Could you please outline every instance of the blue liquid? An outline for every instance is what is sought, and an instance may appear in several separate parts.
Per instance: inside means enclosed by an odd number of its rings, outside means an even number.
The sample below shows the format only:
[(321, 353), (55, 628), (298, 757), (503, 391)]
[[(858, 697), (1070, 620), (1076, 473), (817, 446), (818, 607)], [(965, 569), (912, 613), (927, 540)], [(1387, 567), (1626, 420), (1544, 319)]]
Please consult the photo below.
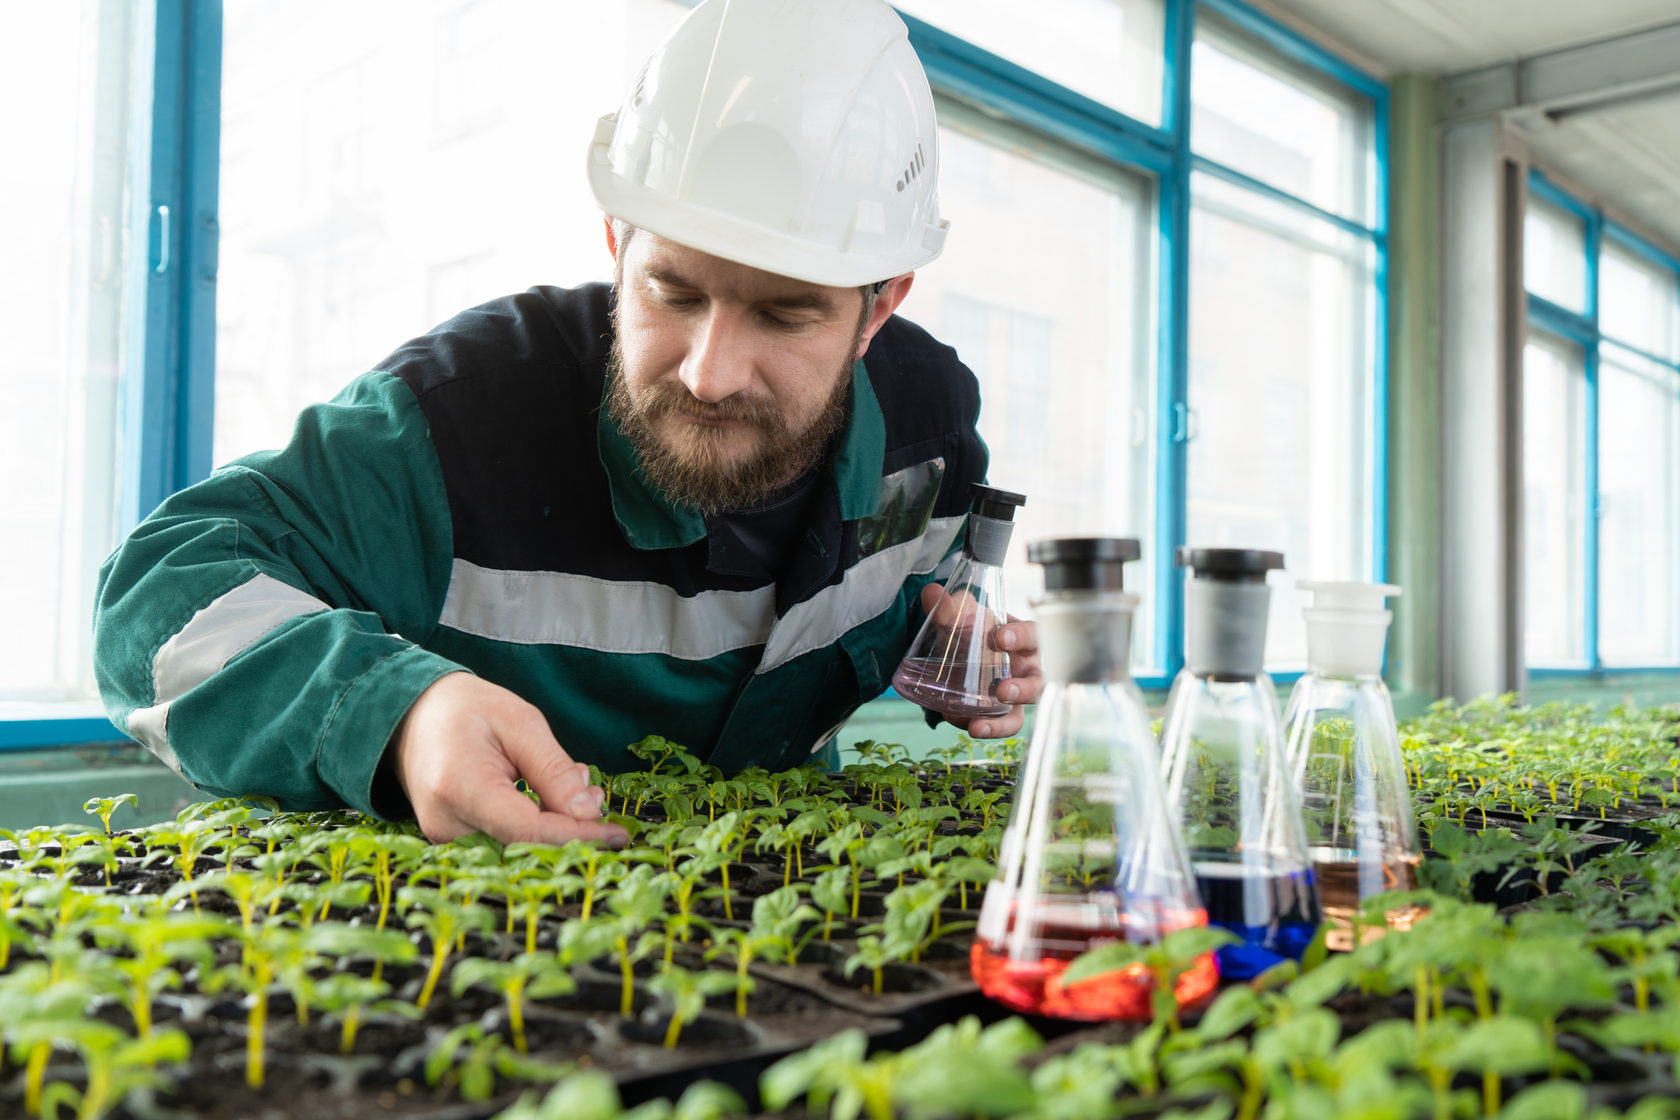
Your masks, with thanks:
[(1316, 934), (1321, 914), (1310, 869), (1288, 874), (1275, 874), (1238, 864), (1196, 860), (1195, 871), (1210, 925), (1220, 926), (1243, 939), (1243, 943), (1219, 948), (1217, 957), (1222, 980), (1248, 980), (1286, 959), (1299, 960)]

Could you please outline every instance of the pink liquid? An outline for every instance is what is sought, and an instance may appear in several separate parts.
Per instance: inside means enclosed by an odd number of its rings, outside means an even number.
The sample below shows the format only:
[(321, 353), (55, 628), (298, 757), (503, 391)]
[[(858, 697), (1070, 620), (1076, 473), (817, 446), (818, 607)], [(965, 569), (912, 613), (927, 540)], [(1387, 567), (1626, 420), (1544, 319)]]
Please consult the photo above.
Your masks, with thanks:
[[(934, 659), (906, 658), (899, 666), (893, 678), (893, 688), (900, 696), (926, 708), (959, 718), (1000, 717), (1009, 713), (1013, 708), (989, 695), (977, 698), (966, 692), (961, 686), (940, 679), (940, 663)], [(997, 680), (984, 682), (989, 694), (1002, 679), (1007, 679), (1007, 669), (1003, 669)], [(950, 675), (960, 678), (964, 674), (959, 664)]]
[[(1050, 942), (1037, 960), (1016, 961), (999, 948), (977, 938), (971, 949), (971, 971), (982, 992), (990, 999), (1021, 1012), (1077, 1021), (1147, 1021), (1152, 1018), (1151, 997), (1157, 982), (1142, 963), (1066, 986), (1059, 979), (1077, 955), (1115, 938), (1089, 939), (1086, 931), (1046, 931)], [(1192, 1007), (1209, 998), (1218, 984), (1218, 970), (1213, 952), (1201, 956), (1175, 983), (1174, 993), (1180, 1007)], [(1198, 912), (1197, 919), (1184, 924), (1205, 924), (1205, 914)]]

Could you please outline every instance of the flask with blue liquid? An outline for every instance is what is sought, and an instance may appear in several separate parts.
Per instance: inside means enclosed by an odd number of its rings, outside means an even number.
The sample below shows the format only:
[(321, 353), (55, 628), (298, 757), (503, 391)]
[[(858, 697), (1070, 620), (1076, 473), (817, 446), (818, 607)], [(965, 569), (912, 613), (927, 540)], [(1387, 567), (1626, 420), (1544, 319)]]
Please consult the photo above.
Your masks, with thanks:
[(1222, 979), (1249, 979), (1286, 959), (1299, 959), (1316, 934), (1321, 914), (1302, 823), (1299, 796), (1287, 765), (1275, 687), (1262, 668), (1269, 600), (1266, 572), (1284, 567), (1281, 553), (1233, 548), (1179, 549), (1178, 564), (1190, 569), (1185, 602), (1185, 664), (1172, 685), (1160, 732), (1168, 802), (1182, 832), (1210, 925), (1222, 926), (1242, 940), (1218, 951)]

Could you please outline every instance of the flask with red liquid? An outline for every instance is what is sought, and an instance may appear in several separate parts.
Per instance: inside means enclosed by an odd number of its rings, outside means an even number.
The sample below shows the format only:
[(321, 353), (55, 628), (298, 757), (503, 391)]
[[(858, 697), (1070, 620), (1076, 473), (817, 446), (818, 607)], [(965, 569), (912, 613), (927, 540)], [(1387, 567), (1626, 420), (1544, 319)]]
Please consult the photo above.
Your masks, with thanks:
[[(1072, 961), (1087, 951), (1117, 941), (1151, 945), (1177, 929), (1207, 924), (1189, 861), (1167, 806), (1146, 708), (1129, 670), (1131, 628), (1138, 597), (1123, 591), (1122, 565), (1140, 555), (1136, 539), (1073, 538), (1033, 542), (1027, 557), (1045, 567), (1045, 594), (1035, 601), (1044, 686), (1008, 824), (999, 847), (998, 876), (988, 885), (971, 954), (972, 972), (985, 995), (1017, 1011), (1075, 1020), (1149, 1019), (1155, 978), (1142, 964), (1068, 985), (1060, 979)], [(1194, 1005), (1211, 994), (1219, 978), (1211, 952), (1180, 976), (1174, 992), (1180, 1005)]]

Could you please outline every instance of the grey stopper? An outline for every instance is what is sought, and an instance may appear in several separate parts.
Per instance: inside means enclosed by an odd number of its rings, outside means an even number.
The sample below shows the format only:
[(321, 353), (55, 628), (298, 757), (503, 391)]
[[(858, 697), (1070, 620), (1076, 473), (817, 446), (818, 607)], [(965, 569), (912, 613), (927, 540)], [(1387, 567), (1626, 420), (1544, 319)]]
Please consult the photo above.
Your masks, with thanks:
[(1255, 678), (1262, 672), (1270, 590), (1265, 583), (1241, 583), (1204, 579), (1191, 579), (1186, 582), (1185, 625), (1185, 663), (1190, 672), (1204, 676)]
[(991, 518), (972, 513), (969, 516), (965, 549), (968, 554), (981, 563), (994, 566), (1002, 566), (1005, 562), (1014, 525), (1012, 521)]

